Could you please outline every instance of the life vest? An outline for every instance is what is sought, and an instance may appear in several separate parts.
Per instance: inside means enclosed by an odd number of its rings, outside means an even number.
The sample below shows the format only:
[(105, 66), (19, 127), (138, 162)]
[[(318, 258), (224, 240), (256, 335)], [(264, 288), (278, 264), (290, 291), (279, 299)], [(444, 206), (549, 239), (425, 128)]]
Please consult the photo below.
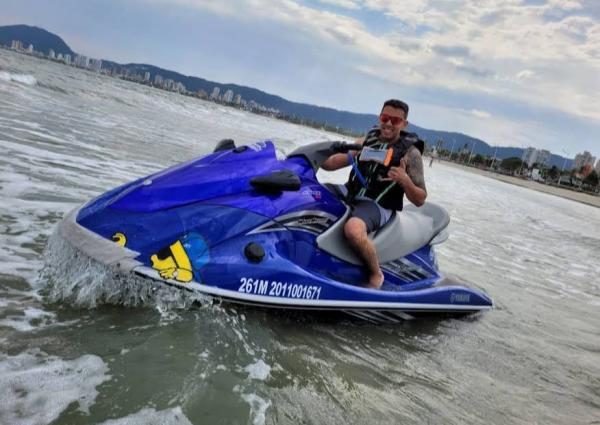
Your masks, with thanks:
[[(395, 160), (387, 166), (379, 163), (367, 161), (357, 161), (355, 162), (346, 186), (348, 190), (350, 201), (358, 196), (365, 197), (375, 200), (381, 207), (392, 210), (402, 210), (403, 206), (404, 190), (402, 186), (392, 181), (381, 181), (380, 178), (385, 178), (391, 166), (398, 166), (400, 159), (404, 157), (411, 146), (415, 146), (422, 154), (424, 149), (424, 142), (418, 138), (417, 134), (402, 131), (398, 141), (389, 144), (380, 140), (380, 132), (379, 128), (374, 128), (367, 133), (363, 146), (375, 149), (387, 149), (392, 148), (394, 151), (393, 156)], [(357, 159), (360, 155), (360, 151), (356, 157)], [(359, 174), (362, 176), (357, 175), (357, 168)]]

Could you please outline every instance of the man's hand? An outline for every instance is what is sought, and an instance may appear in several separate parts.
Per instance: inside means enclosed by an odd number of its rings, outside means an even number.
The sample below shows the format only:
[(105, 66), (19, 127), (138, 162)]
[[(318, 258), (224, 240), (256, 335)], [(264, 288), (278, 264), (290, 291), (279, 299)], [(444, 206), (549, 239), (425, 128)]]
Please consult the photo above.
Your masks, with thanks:
[(389, 169), (387, 178), (382, 178), (381, 181), (393, 181), (397, 184), (402, 186), (408, 199), (417, 206), (423, 205), (427, 196), (423, 172), (423, 168), (421, 155), (418, 149), (413, 146), (409, 150), (398, 166)]
[(388, 179), (393, 181), (402, 186), (406, 181), (406, 179), (410, 179), (406, 171), (407, 166), (404, 157), (400, 161), (399, 165), (395, 167), (391, 167), (388, 173)]

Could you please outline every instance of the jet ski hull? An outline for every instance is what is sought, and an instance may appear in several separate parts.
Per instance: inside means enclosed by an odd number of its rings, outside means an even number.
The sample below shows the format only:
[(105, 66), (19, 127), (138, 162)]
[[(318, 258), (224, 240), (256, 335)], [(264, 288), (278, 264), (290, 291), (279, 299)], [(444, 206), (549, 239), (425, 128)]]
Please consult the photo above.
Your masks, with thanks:
[[(140, 260), (144, 255), (99, 235), (78, 223), (81, 208), (76, 208), (59, 224), (59, 233), (62, 238), (94, 260), (111, 267), (121, 274), (133, 273), (151, 281), (202, 294), (233, 303), (270, 308), (326, 312), (336, 311), (361, 319), (377, 322), (390, 322), (422, 316), (459, 316), (492, 309), (492, 301), (484, 293), (457, 285), (448, 285), (435, 269), (435, 258), (426, 252), (414, 255), (408, 263), (420, 263), (417, 270), (403, 270), (406, 275), (414, 275), (415, 283), (404, 282), (384, 268), (387, 280), (397, 279), (397, 285), (387, 283), (381, 290), (373, 290), (335, 280), (324, 273), (315, 273), (309, 262), (303, 267), (282, 255), (277, 246), (281, 239), (281, 232), (250, 232), (246, 235), (225, 241), (212, 248), (208, 259), (201, 272), (184, 281), (175, 276), (163, 273), (146, 262)], [(253, 242), (265, 247), (268, 255), (258, 263), (249, 260), (244, 253), (244, 247)], [(362, 269), (321, 253), (327, 259), (325, 267), (342, 267), (342, 273), (352, 269), (361, 278)], [(430, 273), (423, 279), (424, 273)]]

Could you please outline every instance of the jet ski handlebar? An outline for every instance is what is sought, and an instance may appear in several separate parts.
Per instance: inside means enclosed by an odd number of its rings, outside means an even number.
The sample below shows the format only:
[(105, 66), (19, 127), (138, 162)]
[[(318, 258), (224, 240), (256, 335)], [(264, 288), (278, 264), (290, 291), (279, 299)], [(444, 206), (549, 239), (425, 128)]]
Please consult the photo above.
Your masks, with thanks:
[(316, 172), (320, 168), (324, 161), (328, 159), (332, 155), (339, 153), (346, 153), (353, 150), (358, 150), (362, 149), (362, 145), (358, 144), (352, 144), (341, 141), (328, 141), (324, 142), (312, 143), (311, 144), (297, 148), (288, 155), (288, 158), (295, 157), (303, 157), (308, 161)]
[(357, 151), (362, 149), (362, 145), (360, 144), (351, 144), (344, 142), (339, 141), (337, 142), (333, 142), (332, 149), (335, 153), (347, 153), (354, 150)]

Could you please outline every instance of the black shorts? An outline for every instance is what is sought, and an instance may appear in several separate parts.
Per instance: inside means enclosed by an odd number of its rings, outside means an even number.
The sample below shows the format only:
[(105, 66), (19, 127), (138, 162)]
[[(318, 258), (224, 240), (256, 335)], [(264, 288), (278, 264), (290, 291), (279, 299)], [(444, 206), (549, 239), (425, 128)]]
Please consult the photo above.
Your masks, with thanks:
[(348, 199), (348, 191), (345, 185), (330, 185), (331, 190), (339, 197), (349, 203), (351, 210), (350, 217), (355, 217), (361, 219), (366, 225), (368, 233), (374, 232), (382, 227), (388, 222), (392, 215), (392, 211), (382, 207), (369, 197), (356, 197), (350, 203)]
[(367, 225), (367, 233), (370, 233), (379, 229), (388, 221), (391, 216), (391, 211), (383, 208), (376, 203), (375, 201), (368, 198), (358, 198), (350, 205), (351, 209), (351, 217), (355, 217), (360, 219)]

